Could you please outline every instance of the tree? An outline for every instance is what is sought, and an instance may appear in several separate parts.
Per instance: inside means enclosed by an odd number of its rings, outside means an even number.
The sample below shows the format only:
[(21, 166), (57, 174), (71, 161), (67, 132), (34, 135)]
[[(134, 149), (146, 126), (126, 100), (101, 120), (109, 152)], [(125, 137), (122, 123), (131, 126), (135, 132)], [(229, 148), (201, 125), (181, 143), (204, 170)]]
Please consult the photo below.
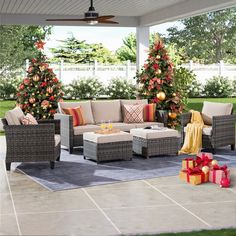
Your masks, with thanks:
[(181, 100), (181, 95), (174, 85), (173, 76), (173, 65), (162, 42), (157, 40), (150, 49), (147, 61), (146, 62), (140, 72), (137, 73), (136, 80), (138, 84), (140, 97), (144, 98), (148, 98), (150, 102), (156, 103), (157, 109), (166, 110), (168, 111), (168, 127), (175, 127), (178, 123), (177, 119), (177, 115), (181, 113), (183, 109), (184, 105)]
[(60, 61), (62, 58), (65, 62), (74, 64), (81, 63), (90, 63), (96, 60), (101, 63), (114, 63), (118, 62), (118, 60), (115, 55), (101, 44), (89, 44), (84, 40), (80, 40), (76, 39), (73, 35), (71, 36), (65, 40), (61, 40), (60, 42), (63, 43), (57, 48), (52, 48), (51, 50), (54, 55), (54, 56), (51, 61)]
[(46, 56), (42, 52), (44, 43), (41, 41), (35, 43), (38, 50), (38, 54), (37, 58), (33, 58), (27, 71), (27, 77), (23, 79), (22, 83), (20, 84), (16, 95), (17, 97), (17, 103), (22, 109), (26, 113), (30, 113), (38, 119), (52, 118), (55, 113), (58, 106), (58, 102), (62, 99), (63, 93), (61, 89), (61, 84), (57, 78), (53, 71), (49, 66), (46, 61)]
[(41, 39), (44, 40), (47, 35), (51, 33), (51, 27), (31, 26), (20, 26), (12, 25), (14, 26), (4, 25), (0, 25), (0, 33), (1, 31), (0, 38), (0, 76), (4, 77), (12, 71), (19, 68), (24, 64), (26, 59), (30, 59), (36, 56), (38, 52), (35, 48), (34, 45), (35, 42)]
[(223, 10), (220, 11), (212, 12), (202, 15), (186, 19), (179, 21), (184, 25), (183, 29), (172, 27), (167, 30), (169, 33), (167, 40), (168, 43), (174, 43), (177, 45), (178, 49), (183, 48), (186, 54), (182, 56), (187, 60), (192, 59), (204, 63), (217, 63), (222, 60), (229, 62), (236, 62), (235, 58), (236, 52), (235, 44), (236, 36), (236, 8), (232, 8)]

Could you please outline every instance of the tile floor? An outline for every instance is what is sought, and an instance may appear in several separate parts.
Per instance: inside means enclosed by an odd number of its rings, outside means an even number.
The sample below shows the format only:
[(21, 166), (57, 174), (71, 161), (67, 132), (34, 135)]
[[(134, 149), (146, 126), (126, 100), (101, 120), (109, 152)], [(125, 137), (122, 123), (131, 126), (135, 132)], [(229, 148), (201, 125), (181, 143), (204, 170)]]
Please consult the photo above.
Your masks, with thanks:
[[(86, 188), (55, 192), (51, 192), (30, 179), (23, 174), (15, 171), (6, 172), (3, 158), (0, 159), (0, 235), (90, 235), (103, 236), (110, 235), (171, 232), (218, 228), (232, 227), (236, 228), (236, 169), (232, 169), (232, 187), (228, 189), (221, 189), (219, 186), (208, 183), (200, 186), (193, 186), (180, 182), (176, 176), (151, 179), (98, 186)], [(5, 146), (3, 138), (0, 138), (0, 156), (3, 157)]]

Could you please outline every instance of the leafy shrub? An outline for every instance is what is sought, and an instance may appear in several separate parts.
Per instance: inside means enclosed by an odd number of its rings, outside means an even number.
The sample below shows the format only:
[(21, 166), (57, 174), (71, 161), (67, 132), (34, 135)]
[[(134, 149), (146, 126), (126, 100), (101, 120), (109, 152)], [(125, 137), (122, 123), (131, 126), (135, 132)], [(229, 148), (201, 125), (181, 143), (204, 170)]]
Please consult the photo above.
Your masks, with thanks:
[(234, 98), (236, 95), (236, 80), (234, 80), (232, 82), (233, 94)]
[(203, 85), (195, 78), (192, 82), (188, 89), (188, 97), (194, 98), (195, 97), (202, 97), (204, 95), (203, 92)]
[(89, 77), (84, 77), (77, 80), (72, 81), (72, 83), (66, 88), (69, 89), (72, 98), (85, 99), (91, 99), (96, 98), (103, 93), (104, 93), (103, 84), (97, 79), (99, 78)]
[(117, 77), (118, 78), (113, 78), (106, 89), (106, 94), (111, 98), (115, 99), (119, 98), (126, 99), (134, 98), (136, 93), (136, 90), (135, 85), (134, 85), (125, 78)]
[(174, 70), (174, 85), (176, 89), (180, 94), (184, 104), (185, 104), (187, 103), (187, 99), (189, 94), (189, 90), (191, 86), (193, 81), (196, 80), (196, 75), (191, 71), (190, 70), (183, 67), (178, 67), (178, 68)]
[(204, 87), (204, 92), (205, 96), (210, 97), (231, 97), (233, 94), (233, 88), (232, 83), (228, 80), (230, 79), (220, 76), (215, 76), (208, 80), (207, 81)]
[(0, 98), (5, 100), (10, 99), (14, 99), (16, 94), (17, 88), (20, 82), (20, 79), (18, 78), (4, 78), (0, 77)]

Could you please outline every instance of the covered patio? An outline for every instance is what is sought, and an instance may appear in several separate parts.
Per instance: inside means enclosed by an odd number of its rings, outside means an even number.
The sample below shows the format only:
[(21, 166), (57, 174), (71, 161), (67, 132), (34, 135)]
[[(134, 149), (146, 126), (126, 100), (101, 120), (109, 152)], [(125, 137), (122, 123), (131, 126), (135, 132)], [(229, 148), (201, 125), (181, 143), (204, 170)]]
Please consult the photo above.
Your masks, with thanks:
[[(193, 186), (180, 181), (177, 175), (137, 180), (110, 184), (55, 191), (51, 191), (40, 184), (37, 177), (33, 178), (15, 169), (18, 163), (14, 164), (11, 171), (6, 171), (5, 165), (6, 145), (5, 137), (0, 137), (0, 200), (1, 204), (0, 211), (0, 235), (94, 235), (98, 236), (113, 235), (128, 235), (151, 234), (198, 231), (204, 229), (209, 230), (236, 227), (236, 168), (235, 151), (218, 152), (216, 158), (220, 163), (225, 161), (231, 169), (231, 187), (227, 189), (220, 188), (218, 185), (209, 183), (197, 186)], [(146, 51), (149, 46), (149, 28), (155, 25), (202, 14), (208, 12), (236, 6), (236, 0), (171, 0), (167, 1), (155, 0), (122, 0), (118, 1), (110, 0), (94, 0), (94, 6), (100, 15), (115, 15), (114, 20), (120, 23), (116, 25), (105, 25), (116, 27), (135, 27), (137, 36), (137, 68), (141, 68), (146, 58)], [(8, 0), (0, 2), (0, 24), (25, 24), (48, 25), (47, 19), (74, 19), (83, 17), (83, 13), (88, 9), (89, 1), (77, 0)], [(83, 161), (83, 156), (78, 152), (71, 155), (63, 149), (61, 161), (65, 163), (77, 158)], [(87, 26), (85, 22), (69, 22), (59, 21), (51, 23), (54, 25)], [(168, 160), (170, 167), (175, 166), (181, 168), (180, 163), (172, 160)], [(96, 37), (96, 27), (105, 26), (99, 23), (91, 29)]]

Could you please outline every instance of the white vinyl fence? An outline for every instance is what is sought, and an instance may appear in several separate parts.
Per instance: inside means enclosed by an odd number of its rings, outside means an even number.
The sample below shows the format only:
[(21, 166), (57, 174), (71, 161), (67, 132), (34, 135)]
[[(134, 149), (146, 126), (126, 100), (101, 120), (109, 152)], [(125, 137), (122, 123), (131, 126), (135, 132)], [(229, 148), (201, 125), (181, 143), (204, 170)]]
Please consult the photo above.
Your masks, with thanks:
[[(54, 71), (64, 84), (69, 84), (72, 80), (81, 78), (82, 77), (95, 76), (99, 78), (102, 83), (107, 84), (112, 78), (117, 77), (124, 77), (135, 82), (133, 79), (136, 73), (136, 65), (131, 63), (128, 60), (126, 63), (119, 65), (106, 65), (100, 64), (95, 61), (94, 63), (89, 65), (87, 64), (75, 64), (75, 65), (63, 63), (63, 60), (59, 63), (55, 64), (51, 64), (50, 67), (54, 69)], [(219, 64), (204, 65), (195, 63), (191, 61), (187, 64), (183, 64), (182, 66), (191, 70), (193, 70), (199, 82), (205, 84), (206, 80), (215, 76), (222, 76), (227, 77), (232, 80), (236, 80), (236, 65), (224, 64), (222, 60)], [(25, 66), (28, 68), (28, 61)]]

